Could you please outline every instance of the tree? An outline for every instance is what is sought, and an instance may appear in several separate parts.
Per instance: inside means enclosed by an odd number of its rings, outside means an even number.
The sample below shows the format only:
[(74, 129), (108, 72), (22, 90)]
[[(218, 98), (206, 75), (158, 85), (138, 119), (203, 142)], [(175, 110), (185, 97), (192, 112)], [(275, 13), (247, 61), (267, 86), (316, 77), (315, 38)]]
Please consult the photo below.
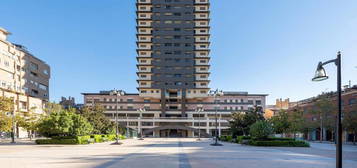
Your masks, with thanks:
[(232, 120), (229, 122), (230, 126), (230, 130), (234, 138), (235, 137), (239, 135), (245, 135), (247, 134), (245, 130), (247, 129), (245, 129), (247, 126), (244, 120), (245, 118), (245, 114), (238, 112), (232, 114)]
[(79, 111), (79, 114), (86, 118), (93, 126), (93, 133), (98, 134), (106, 134), (113, 133), (115, 129), (115, 125), (114, 122), (112, 122), (105, 116), (103, 107), (99, 105), (95, 105), (94, 107), (85, 107)]
[(33, 108), (27, 115), (23, 116), (18, 116), (17, 119), (18, 126), (23, 128), (27, 130), (28, 134), (28, 136), (30, 139), (31, 140), (34, 134), (38, 129), (38, 126), (41, 119), (41, 118), (45, 117), (43, 115), (39, 115), (32, 113), (32, 110), (34, 110)]
[(264, 120), (264, 116), (263, 115), (262, 110), (260, 107), (256, 107), (246, 112), (239, 112), (235, 113), (231, 116), (234, 118), (230, 121), (230, 129), (232, 133), (233, 136), (242, 135), (248, 135), (249, 133), (250, 126), (254, 124), (255, 122), (259, 121)]
[(93, 130), (93, 126), (87, 121), (87, 119), (80, 115), (74, 114), (72, 115), (73, 125), (70, 129), (70, 134), (72, 135), (81, 136), (91, 134)]
[(303, 112), (299, 110), (295, 110), (289, 114), (288, 118), (289, 126), (288, 128), (289, 132), (293, 133), (294, 139), (296, 138), (296, 133), (301, 132), (303, 131), (303, 127), (305, 120), (303, 116)]
[(250, 127), (250, 134), (252, 137), (260, 140), (267, 139), (269, 135), (271, 135), (273, 132), (273, 128), (269, 122), (265, 121), (261, 120), (263, 121), (258, 121), (252, 125)]
[(0, 97), (0, 132), (11, 132), (12, 130), (12, 120), (11, 113), (15, 112), (14, 111), (14, 102), (12, 98)]
[(320, 141), (324, 140), (323, 139), (323, 135), (324, 129), (332, 130), (335, 126), (336, 107), (329, 101), (327, 96), (325, 95), (321, 95), (323, 96), (320, 96), (314, 105), (315, 105), (313, 110), (311, 112), (316, 115), (318, 116), (318, 120), (320, 124)]
[(277, 134), (283, 134), (288, 132), (290, 126), (289, 117), (287, 112), (283, 110), (282, 110), (278, 113), (279, 114), (274, 116), (269, 119), (269, 122), (272, 123), (273, 129), (274, 127), (274, 132)]
[(43, 135), (47, 137), (56, 136), (70, 136), (85, 135), (91, 133), (92, 129), (93, 129), (92, 126), (86, 119), (70, 110), (62, 110), (59, 112), (53, 112), (48, 116), (41, 120), (39, 124), (39, 132)]
[(356, 144), (357, 132), (357, 105), (355, 105), (353, 109), (354, 110), (352, 110), (348, 112), (344, 113), (343, 121), (343, 125), (346, 130), (347, 131), (353, 134), (353, 142), (354, 146)]

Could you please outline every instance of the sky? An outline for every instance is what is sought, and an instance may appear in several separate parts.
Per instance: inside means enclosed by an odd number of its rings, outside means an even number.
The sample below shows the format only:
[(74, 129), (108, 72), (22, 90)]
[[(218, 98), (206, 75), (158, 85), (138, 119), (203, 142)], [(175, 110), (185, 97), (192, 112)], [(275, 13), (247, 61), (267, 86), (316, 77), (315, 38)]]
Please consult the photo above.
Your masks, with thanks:
[[(244, 91), (257, 94), (269, 94), (267, 100), (269, 104), (273, 104), (277, 98), (289, 98), (293, 101), (299, 100), (317, 95), (323, 92), (336, 90), (336, 67), (332, 64), (325, 67), (331, 79), (321, 82), (311, 82), (318, 62), (336, 58), (337, 51), (342, 50), (342, 81), (345, 86), (350, 80), (352, 84), (357, 84), (357, 0), (351, 0), (211, 0), (211, 66), (210, 87), (230, 91)], [(58, 102), (62, 96), (72, 96), (76, 98), (77, 104), (83, 102), (82, 92), (97, 92), (101, 90), (122, 89), (128, 92), (137, 92), (136, 73), (136, 27), (135, 0), (14, 0), (1, 0), (0, 7), (0, 26), (11, 32), (10, 41), (26, 46), (31, 53), (48, 63), (51, 67), (50, 94), (50, 100)]]

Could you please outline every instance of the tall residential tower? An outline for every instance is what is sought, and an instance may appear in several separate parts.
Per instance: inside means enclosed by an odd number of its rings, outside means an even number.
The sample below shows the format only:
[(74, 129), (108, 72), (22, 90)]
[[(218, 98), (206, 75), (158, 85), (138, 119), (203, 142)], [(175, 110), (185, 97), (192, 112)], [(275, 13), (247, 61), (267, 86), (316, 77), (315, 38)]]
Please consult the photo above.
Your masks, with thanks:
[(141, 132), (144, 136), (161, 137), (189, 137), (221, 135), (229, 135), (229, 121), (233, 112), (244, 112), (255, 109), (264, 112), (266, 94), (249, 94), (245, 92), (226, 91), (216, 97), (209, 94), (209, 69), (210, 53), (209, 0), (137, 0), (137, 43), (138, 93), (122, 93), (114, 96), (112, 91), (102, 91), (98, 93), (83, 93), (86, 106), (102, 105), (105, 109), (105, 114), (114, 122), (117, 115), (120, 125), (130, 132)]
[[(162, 116), (186, 116), (185, 112), (187, 99), (199, 99), (207, 97), (209, 80), (209, 36), (209, 0), (137, 0), (137, 45), (138, 75), (139, 93), (141, 97), (154, 98), (160, 99), (161, 105)], [(181, 111), (181, 114), (167, 114), (167, 110)]]

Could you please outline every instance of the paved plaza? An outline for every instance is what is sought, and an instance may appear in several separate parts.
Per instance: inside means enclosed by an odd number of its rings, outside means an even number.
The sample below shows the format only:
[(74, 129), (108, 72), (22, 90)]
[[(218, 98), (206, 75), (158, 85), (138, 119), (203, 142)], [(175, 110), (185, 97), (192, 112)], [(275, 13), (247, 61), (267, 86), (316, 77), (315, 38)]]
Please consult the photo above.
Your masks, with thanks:
[[(0, 145), (0, 167), (9, 168), (73, 168), (156, 168), (231, 168), (233, 167), (248, 168), (331, 168), (335, 167), (334, 150), (333, 144), (323, 144), (313, 143), (311, 148), (252, 147), (229, 143), (223, 143), (225, 146), (218, 147), (210, 146), (211, 140), (207, 139), (199, 142), (195, 139), (165, 138), (150, 139), (148, 138), (143, 141), (132, 139), (122, 141), (123, 145), (117, 146), (106, 143), (86, 145), (35, 145), (19, 143), (15, 145), (8, 145), (4, 144)], [(344, 154), (344, 168), (355, 168), (357, 164), (357, 147), (353, 146), (346, 146)]]

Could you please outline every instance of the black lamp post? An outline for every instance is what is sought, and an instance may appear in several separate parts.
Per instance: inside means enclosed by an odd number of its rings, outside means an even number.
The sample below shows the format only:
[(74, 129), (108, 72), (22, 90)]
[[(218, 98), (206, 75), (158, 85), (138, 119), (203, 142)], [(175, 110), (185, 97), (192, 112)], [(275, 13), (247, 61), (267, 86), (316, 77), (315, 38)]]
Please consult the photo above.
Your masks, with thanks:
[(141, 123), (142, 117), (142, 113), (146, 111), (145, 108), (140, 108), (139, 110), (138, 108), (139, 114), (139, 120), (138, 124), (139, 138), (138, 140), (145, 140), (143, 139), (142, 128), (142, 121)]
[(115, 105), (116, 113), (115, 117), (116, 131), (116, 142), (112, 144), (116, 145), (120, 145), (123, 143), (119, 142), (119, 131), (118, 116), (118, 102), (119, 96), (122, 96), (126, 94), (124, 92), (120, 90), (115, 90), (115, 89), (109, 93), (111, 94), (109, 95), (115, 95), (116, 97), (116, 107)]
[(319, 62), (315, 75), (315, 77), (311, 80), (314, 81), (320, 81), (328, 79), (328, 77), (325, 70), (323, 66), (330, 63), (334, 63), (337, 67), (337, 82), (338, 102), (338, 112), (336, 125), (337, 129), (336, 140), (337, 140), (336, 149), (336, 168), (342, 168), (342, 128), (341, 119), (342, 115), (341, 92), (342, 92), (341, 87), (341, 54), (340, 50), (337, 54), (337, 58), (332, 60), (327, 61), (323, 63)]
[(217, 101), (217, 96), (221, 96), (223, 95), (223, 91), (221, 90), (215, 89), (217, 90), (212, 90), (210, 91), (210, 95), (214, 97), (215, 105), (216, 105), (215, 108), (215, 135), (216, 136), (215, 139), (215, 143), (211, 144), (211, 146), (223, 146), (222, 144), (218, 143), (218, 137), (219, 139), (218, 130), (218, 118), (217, 114), (219, 105)]

